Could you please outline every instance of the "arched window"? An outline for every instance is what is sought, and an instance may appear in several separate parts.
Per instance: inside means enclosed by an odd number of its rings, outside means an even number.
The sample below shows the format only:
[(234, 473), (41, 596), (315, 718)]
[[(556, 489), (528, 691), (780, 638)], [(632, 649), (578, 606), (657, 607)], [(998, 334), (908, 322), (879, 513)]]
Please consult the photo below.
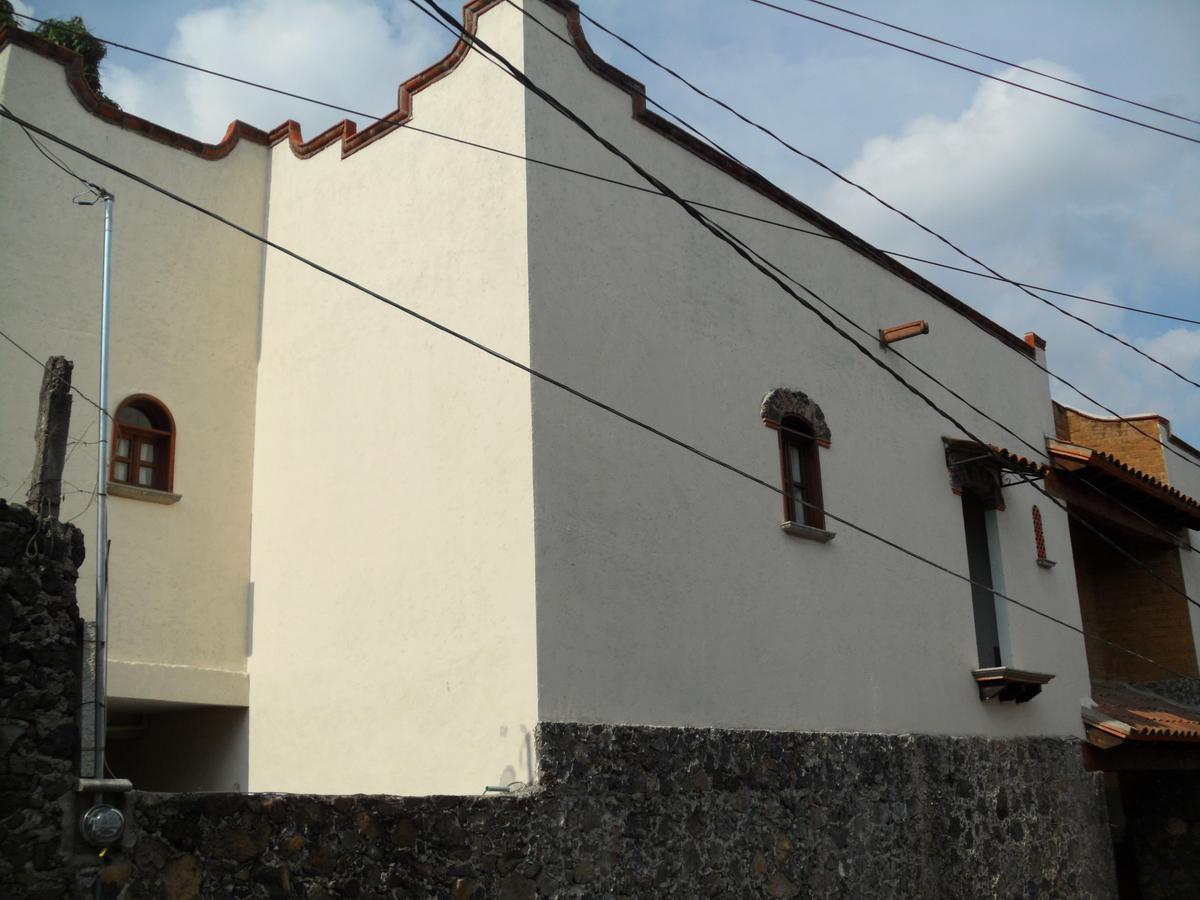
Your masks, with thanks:
[(811, 426), (806, 420), (796, 417), (787, 417), (780, 423), (779, 433), (785, 500), (785, 515), (787, 521), (804, 524), (814, 528), (824, 529), (825, 521), (821, 488), (818, 448)]
[[(778, 431), (784, 498), (785, 531), (793, 525), (801, 525), (824, 532), (825, 524), (821, 483), (819, 449), (830, 446), (830, 431), (820, 407), (801, 391), (778, 388), (766, 394), (762, 402), (761, 415), (765, 425)], [(816, 539), (826, 540), (832, 535), (824, 534)], [(812, 536), (812, 531), (799, 536)]]
[(109, 476), (111, 482), (168, 492), (172, 490), (175, 426), (169, 411), (156, 399), (147, 395), (133, 395), (122, 401), (115, 414), (112, 457)]

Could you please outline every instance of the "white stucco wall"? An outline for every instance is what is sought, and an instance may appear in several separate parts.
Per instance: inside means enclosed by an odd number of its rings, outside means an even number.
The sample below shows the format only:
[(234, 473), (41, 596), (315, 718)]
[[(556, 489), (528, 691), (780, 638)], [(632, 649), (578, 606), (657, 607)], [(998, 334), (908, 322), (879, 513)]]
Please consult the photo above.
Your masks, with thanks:
[[(114, 697), (244, 705), (251, 457), (261, 254), (256, 246), (227, 229), (63, 149), (53, 149), (80, 174), (107, 187), (116, 196), (112, 285), (110, 402), (113, 408), (130, 393), (150, 393), (168, 405), (177, 425), (174, 490), (183, 498), (172, 506), (114, 497), (110, 498), (110, 690)], [(40, 155), (17, 126), (5, 120), (0, 127), (0, 307), (0, 327), (41, 359), (60, 353), (75, 362), (74, 383), (86, 396), (97, 399), (103, 208), (72, 205), (81, 187)], [(0, 52), (0, 96), (13, 112), (256, 230), (264, 225), (267, 149), (242, 143), (224, 160), (208, 161), (103, 121), (85, 110), (70, 91), (61, 64), (10, 44)], [(0, 343), (0, 491), (22, 503), (33, 458), (33, 429), (42, 370), (5, 341)], [(96, 476), (96, 444), (87, 442), (72, 449), (65, 475), (69, 486), (62, 516), (83, 528), (89, 551), (78, 583), (81, 612), (90, 619), (94, 609), (94, 507), (88, 508)], [(95, 443), (98, 433), (94, 408), (75, 398), (70, 432), (73, 438)]]
[[(1170, 484), (1190, 497), (1200, 498), (1200, 462), (1200, 458), (1188, 449), (1171, 442), (1168, 430), (1164, 425), (1161, 429), (1161, 438), (1170, 449), (1163, 449)], [(1183, 550), (1180, 555), (1186, 593), (1192, 599), (1200, 603), (1200, 533), (1191, 530), (1184, 532), (1195, 552)], [(1188, 610), (1198, 658), (1200, 658), (1200, 609), (1193, 603), (1188, 603)], [(1194, 446), (1193, 435), (1180, 435)]]
[[(169, 405), (179, 428), (175, 488), (184, 498), (172, 507), (112, 499), (112, 690), (120, 698), (249, 706), (249, 790), (460, 794), (533, 777), (532, 732), (538, 720), (1007, 735), (1079, 733), (1079, 700), (1089, 692), (1080, 638), (1020, 609), (1008, 609), (1013, 666), (1057, 674), (1042, 696), (1024, 706), (981, 704), (969, 673), (977, 664), (969, 587), (839, 525), (826, 546), (781, 534), (779, 497), (567, 396), (308, 267), (74, 160), (118, 195), (112, 398), (150, 392)], [(0, 96), (14, 109), (351, 278), (772, 482), (779, 480), (776, 436), (758, 418), (761, 396), (775, 386), (803, 389), (823, 407), (834, 439), (821, 456), (826, 507), (965, 574), (967, 568), (960, 500), (950, 491), (941, 442), (952, 429), (667, 201), (401, 129), (342, 159), (338, 144), (302, 161), (288, 147), (239, 146), (226, 160), (209, 162), (95, 120), (71, 96), (57, 64), (11, 47), (0, 54)], [(0, 124), (0, 202), (30, 211), (25, 220), (0, 216), (5, 290), (0, 325), (41, 356), (61, 352), (76, 361), (76, 385), (95, 396), (101, 213), (69, 205), (75, 186), (40, 157), (12, 124)], [(1047, 381), (1030, 363), (934, 299), (840, 244), (726, 217), (720, 222), (869, 328), (928, 318), (933, 331), (900, 347), (1038, 446), (1052, 429)], [(788, 213), (631, 119), (629, 97), (587, 70), (575, 54), (503, 3), (483, 15), (479, 34), (684, 195), (790, 223)], [(413, 99), (414, 125), (628, 181), (637, 176), (475, 54)], [(1065, 517), (1030, 487), (1011, 488), (996, 522), (1005, 590), (1053, 615), (1079, 623)], [(1, 346), (0, 472), (10, 497), (30, 467), (33, 422), (40, 368)], [(932, 396), (991, 441), (1029, 452), (933, 386)], [(1030, 506), (1041, 506), (1053, 570), (1036, 567)], [(84, 445), (73, 455), (66, 478), (86, 488), (94, 476), (94, 448)], [(530, 10), (565, 34), (561, 15), (535, 1)], [(84, 434), (91, 410), (76, 402), (74, 435)], [(64, 516), (82, 512), (87, 495), (71, 494)], [(80, 576), (86, 616), (92, 572)]]
[[(253, 530), (254, 643), (251, 661), (250, 788), (256, 790), (478, 794), (486, 785), (530, 780), (532, 732), (536, 724), (534, 586), (530, 394), (528, 376), (275, 252), (267, 256), (258, 401)], [(521, 360), (529, 355), (524, 169), (511, 160), (402, 129), (343, 159), (336, 145), (302, 161), (284, 144), (275, 148), (272, 162), (270, 236), (274, 240)], [(523, 153), (523, 92), (492, 66), (472, 54), (455, 71), (414, 97), (414, 125)], [(503, 5), (486, 16), (481, 34), (521, 60), (520, 13)]]
[[(548, 387), (533, 385), (537, 559), (539, 715), (541, 719), (802, 729), (1013, 735), (1079, 733), (1079, 701), (1089, 693), (1081, 638), (1019, 609), (1010, 610), (1012, 665), (1058, 676), (1033, 703), (981, 704), (969, 672), (977, 665), (969, 587), (833, 522), (836, 539), (823, 546), (782, 535), (779, 497)], [(832, 447), (820, 452), (826, 507), (965, 574), (967, 567), (960, 499), (950, 491), (941, 438), (954, 430), (666, 200), (531, 167), (528, 186), (532, 362), (540, 369), (774, 484), (779, 476), (776, 436), (758, 418), (763, 393), (780, 386), (802, 389), (821, 405), (832, 431)], [(933, 331), (900, 347), (1039, 447), (1052, 427), (1046, 377), (1012, 350), (935, 300), (840, 244), (724, 216), (724, 225), (870, 329), (927, 318)], [(784, 222), (789, 214), (632, 119), (630, 97), (588, 71), (573, 51), (527, 23), (525, 60), (529, 75), (683, 195)], [(1007, 489), (1008, 510), (998, 516), (1004, 582), (1010, 594), (1071, 623), (1079, 623), (1071, 566), (1036, 567), (1030, 505), (1041, 506), (1051, 556), (1069, 564), (1069, 541), (1064, 516), (1029, 488)], [(527, 107), (529, 155), (636, 182), (631, 171), (546, 106), (532, 99)], [(932, 396), (990, 440), (1029, 453), (934, 386)], [(538, 2), (532, 11), (566, 35), (562, 17)]]

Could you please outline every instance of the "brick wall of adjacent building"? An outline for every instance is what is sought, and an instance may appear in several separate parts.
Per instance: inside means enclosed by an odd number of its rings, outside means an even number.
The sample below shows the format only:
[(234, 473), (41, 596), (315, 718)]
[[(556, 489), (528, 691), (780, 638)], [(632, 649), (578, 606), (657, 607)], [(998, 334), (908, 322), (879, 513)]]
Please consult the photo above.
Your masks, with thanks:
[(1124, 421), (1109, 421), (1095, 419), (1054, 403), (1054, 414), (1057, 438), (1114, 455), (1128, 465), (1164, 482), (1169, 482), (1162, 439), (1161, 418), (1157, 416), (1147, 416)]
[[(1110, 546), (1085, 527), (1072, 520), (1070, 530), (1083, 629), (1156, 660), (1183, 675), (1199, 674), (1186, 597), (1170, 589), (1169, 583), (1183, 592), (1184, 586), (1178, 548), (1165, 543), (1116, 534), (1110, 536), (1149, 567), (1150, 571), (1115, 553)], [(1135, 682), (1156, 681), (1170, 677), (1170, 672), (1099, 641), (1085, 641), (1092, 678)], [(1155, 573), (1168, 583), (1156, 580)]]

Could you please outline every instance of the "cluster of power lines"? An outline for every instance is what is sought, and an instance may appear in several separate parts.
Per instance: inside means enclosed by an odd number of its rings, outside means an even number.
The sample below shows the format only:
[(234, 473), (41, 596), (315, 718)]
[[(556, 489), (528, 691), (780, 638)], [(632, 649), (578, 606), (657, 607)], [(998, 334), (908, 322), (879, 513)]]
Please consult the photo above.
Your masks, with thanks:
[[(878, 336), (844, 314), (817, 293), (775, 265), (719, 224), (701, 210), (727, 213), (831, 240), (844, 240), (838, 235), (809, 230), (683, 198), (596, 131), (567, 106), (554, 97), (493, 48), (466, 29), (447, 11), (433, 0), (409, 0), (416, 7), (465, 43), (466, 45), (517, 81), (611, 153), (625, 162), (649, 187), (604, 177), (548, 161), (539, 160), (405, 124), (405, 128), (589, 178), (599, 179), (627, 189), (658, 194), (675, 203), (695, 221), (728, 246), (766, 278), (812, 313), (860, 354), (1002, 464), (1006, 462), (981, 438), (939, 406), (925, 393), (883, 360), (867, 345)], [(33, 136), (38, 135), (200, 213), (526, 373), (527, 374), (777, 494), (783, 489), (667, 433), (545, 373), (538, 371), (395, 300), (371, 290), (344, 275), (337, 273), (294, 251), (236, 224), (215, 212), (174, 193), (26, 120), (0, 105), (0, 114), (21, 126), (41, 152), (52, 162), (85, 184), (90, 184), (75, 173)], [(1200, 388), (1200, 384), (1156, 359), (1123, 339), (1060, 307), (1033, 291), (1033, 286), (1007, 278), (938, 233), (778, 136), (766, 126), (752, 120), (710, 94), (584, 13), (579, 13), (591, 23), (632, 49), (657, 67), (683, 82), (685, 85), (771, 137), (790, 150), (867, 194), (981, 267), (987, 272), (946, 267), (1008, 283), (1066, 315), (1128, 347), (1175, 375), (1178, 378)], [(111, 41), (104, 41), (110, 45), (261, 89), (273, 92), (380, 122), (383, 118), (280, 89), (263, 85)], [(1033, 481), (1027, 483), (1121, 555), (1147, 570), (1155, 579), (1199, 608), (1200, 604)], [(1083, 635), (1086, 638), (1109, 646), (1151, 664), (1175, 676), (1181, 674), (1133, 649), (1115, 643), (984, 585), (978, 585), (1001, 599)], [(969, 584), (978, 584), (969, 578), (858, 524), (851, 522), (824, 509), (822, 511), (830, 519)], [(895, 354), (924, 376), (1039, 455), (1046, 456), (1045, 450), (1034, 445), (980, 409), (955, 390), (901, 354)], [(1045, 372), (1192, 465), (1200, 464), (1150, 433), (1145, 431), (1023, 353), (1022, 356)], [(748, 174), (758, 175), (686, 121), (649, 98), (644, 98), (693, 133), (743, 168)], [(1054, 293), (1146, 314), (1200, 324), (1193, 320), (1059, 292)], [(869, 339), (865, 345), (816, 306), (819, 305)], [(571, 43), (524, 8), (506, 0), (557, 39)], [(750, 0), (795, 15), (799, 13), (761, 0)], [(1157, 112), (1165, 112), (1133, 101), (1125, 101)], [(1087, 485), (1100, 492), (1099, 486)], [(883, 22), (889, 27), (900, 28)]]

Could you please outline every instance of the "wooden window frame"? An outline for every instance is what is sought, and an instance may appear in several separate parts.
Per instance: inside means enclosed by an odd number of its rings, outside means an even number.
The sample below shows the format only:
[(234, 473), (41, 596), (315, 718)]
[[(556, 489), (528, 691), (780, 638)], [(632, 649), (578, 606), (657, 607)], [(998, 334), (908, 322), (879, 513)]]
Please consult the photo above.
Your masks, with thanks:
[[(825, 529), (819, 455), (820, 442), (813, 433), (812, 425), (805, 420), (794, 417), (787, 417), (778, 424), (779, 444), (785, 520), (821, 530)], [(791, 448), (796, 448), (800, 461), (801, 472), (793, 472)], [(798, 492), (803, 502), (798, 504), (795, 499)]]
[[(119, 405), (113, 417), (113, 434), (108, 477), (110, 482), (141, 489), (171, 493), (173, 484), (176, 428), (173, 417), (166, 405), (152, 395), (136, 394), (125, 398)], [(120, 414), (127, 406), (152, 405), (169, 425), (169, 430), (153, 429), (130, 425), (120, 421)], [(140, 459), (141, 446), (151, 442), (156, 448), (156, 460), (154, 466), (145, 466)], [(150, 485), (140, 484), (139, 473), (144, 467), (155, 470), (156, 480)], [(130, 440), (129, 456), (118, 455), (120, 440)], [(116, 478), (116, 465), (124, 462), (127, 466), (127, 479)]]

